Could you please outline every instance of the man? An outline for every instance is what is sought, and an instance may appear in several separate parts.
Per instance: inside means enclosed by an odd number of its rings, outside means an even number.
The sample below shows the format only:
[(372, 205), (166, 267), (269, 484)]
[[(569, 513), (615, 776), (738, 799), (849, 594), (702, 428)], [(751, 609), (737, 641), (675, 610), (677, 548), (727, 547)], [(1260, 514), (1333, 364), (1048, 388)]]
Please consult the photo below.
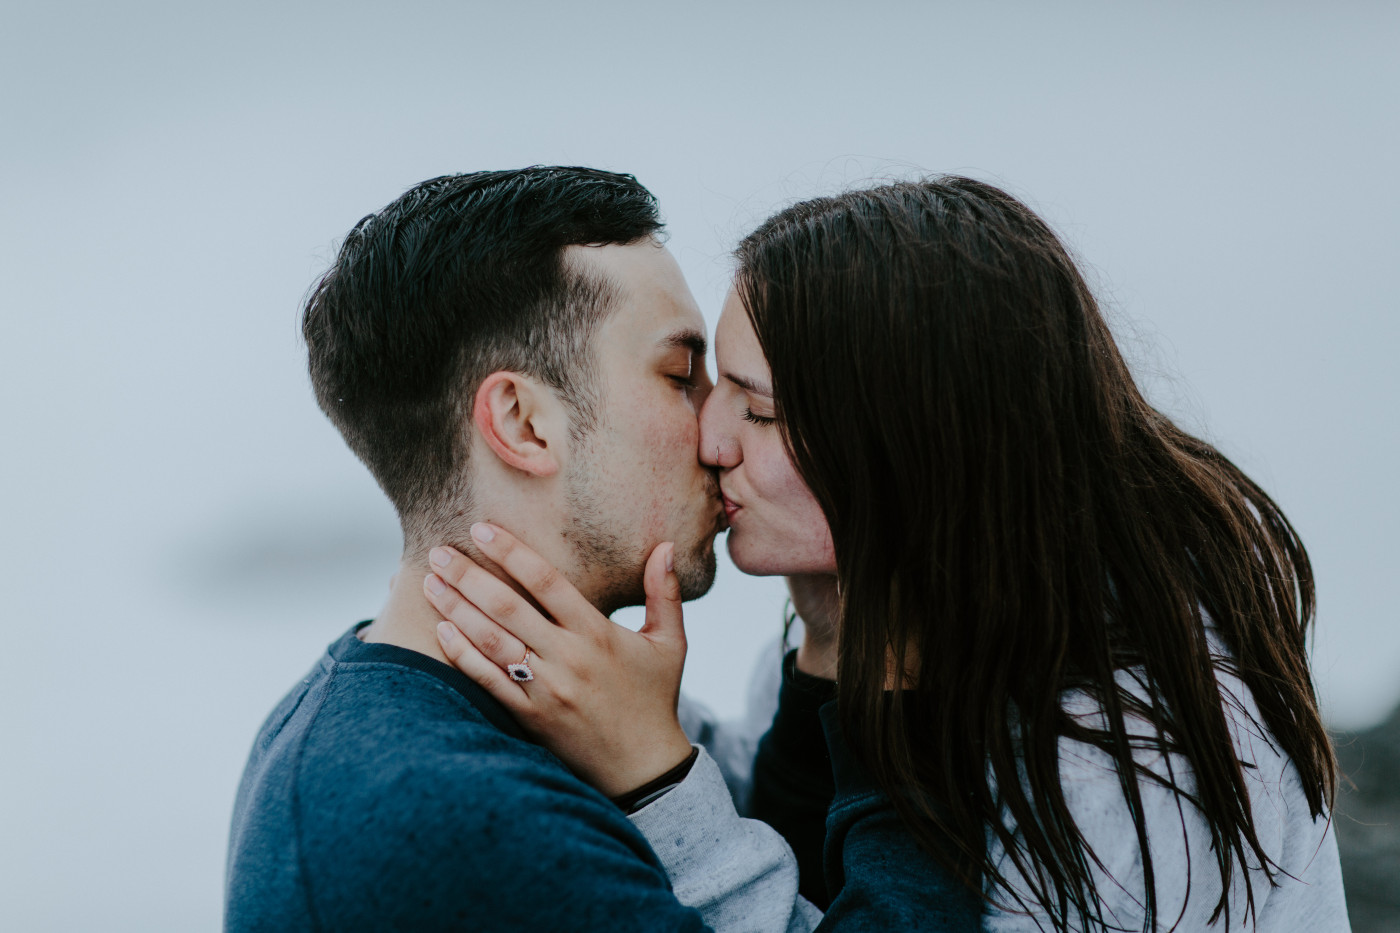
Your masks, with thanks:
[[(673, 564), (683, 599), (705, 593), (714, 576), (713, 539), (723, 525), (713, 477), (697, 462), (697, 412), (708, 388), (703, 321), (674, 260), (660, 244), (655, 200), (633, 177), (585, 169), (537, 168), (434, 178), (357, 224), (308, 301), (303, 325), (318, 402), (394, 503), (405, 535), (403, 561), (383, 613), (345, 634), (271, 715), (254, 745), (235, 805), (227, 881), (227, 929), (599, 930), (810, 929), (819, 917), (797, 894), (796, 863), (778, 835), (762, 824), (707, 812), (705, 838), (683, 829), (724, 780), (708, 755), (686, 749), (638, 814), (657, 850), (627, 817), (637, 793), (609, 802), (523, 734), (495, 700), (446, 663), (434, 632), (439, 618), (422, 593), (431, 545), (448, 542), (473, 555), (468, 528), (480, 518), (501, 521), (555, 566), (604, 613), (642, 601), (642, 567), (657, 544), (674, 541)], [(516, 674), (532, 677), (526, 656)]]

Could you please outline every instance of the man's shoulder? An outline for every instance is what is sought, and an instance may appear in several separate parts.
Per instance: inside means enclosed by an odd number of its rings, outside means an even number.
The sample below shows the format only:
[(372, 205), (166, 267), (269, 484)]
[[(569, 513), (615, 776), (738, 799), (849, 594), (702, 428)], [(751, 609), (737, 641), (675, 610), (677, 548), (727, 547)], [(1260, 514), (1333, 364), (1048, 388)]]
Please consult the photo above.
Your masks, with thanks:
[(446, 666), (425, 657), (417, 661), (406, 651), (360, 651), (350, 660), (337, 650), (343, 638), (280, 703), (264, 724), (249, 758), (234, 815), (235, 843), (243, 823), (261, 822), (296, 830), (300, 848), (322, 835), (340, 836), (338, 829), (372, 817), (382, 833), (392, 832), (398, 822), (411, 826), (448, 795), (471, 796), (478, 806), (458, 816), (484, 818), (516, 797), (550, 793), (584, 797), (599, 805), (608, 802), (576, 778), (549, 752), (528, 740), (498, 709), (482, 708), (488, 704), (438, 669)]
[(347, 804), (374, 801), (381, 808), (388, 799), (400, 800), (415, 794), (439, 797), (449, 788), (508, 786), (517, 783), (546, 785), (571, 792), (588, 791), (556, 758), (484, 706), (489, 700), (465, 692), (426, 663), (411, 666), (398, 660), (359, 659), (352, 663), (331, 658), (307, 684), (307, 692), (283, 727), (289, 734), (283, 754), (296, 757), (297, 797), (303, 810), (330, 800)]
[(323, 702), (306, 726), (306, 745), (300, 768), (303, 786), (310, 781), (353, 782), (356, 793), (378, 795), (390, 784), (402, 791), (421, 783), (456, 785), (557, 776), (586, 790), (551, 753), (515, 732), (509, 733), (490, 721), (475, 704), (429, 674), (389, 664), (338, 665), (328, 676)]
[(237, 808), (231, 842), (230, 897), (240, 909), (264, 911), (263, 900), (311, 911), (324, 925), (353, 927), (359, 917), (397, 918), (410, 926), (464, 902), (490, 903), (502, 911), (511, 898), (528, 900), (532, 886), (567, 883), (584, 866), (611, 866), (610, 873), (632, 877), (655, 897), (669, 886), (644, 838), (616, 806), (578, 779), (545, 749), (505, 730), (448, 681), (420, 667), (374, 660), (345, 663), (330, 655), (307, 677), (270, 718), (251, 758)]

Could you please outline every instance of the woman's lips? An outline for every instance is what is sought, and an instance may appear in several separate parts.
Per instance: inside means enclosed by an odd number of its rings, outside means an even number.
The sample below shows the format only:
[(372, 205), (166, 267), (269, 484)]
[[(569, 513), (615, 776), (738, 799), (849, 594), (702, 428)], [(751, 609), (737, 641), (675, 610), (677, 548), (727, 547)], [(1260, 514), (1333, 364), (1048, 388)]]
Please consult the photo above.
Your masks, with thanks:
[(723, 506), (727, 521), (732, 523), (734, 516), (741, 507), (733, 502), (726, 496), (722, 496)]

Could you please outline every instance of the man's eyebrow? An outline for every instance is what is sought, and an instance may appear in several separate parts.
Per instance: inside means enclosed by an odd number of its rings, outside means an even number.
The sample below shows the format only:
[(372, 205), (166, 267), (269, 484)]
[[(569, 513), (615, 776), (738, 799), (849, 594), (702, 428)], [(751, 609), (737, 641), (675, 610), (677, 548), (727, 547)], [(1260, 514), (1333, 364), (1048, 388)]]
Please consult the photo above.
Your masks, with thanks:
[(723, 372), (722, 377), (750, 393), (771, 399), (773, 395), (771, 388), (765, 384), (744, 376)]
[(670, 333), (659, 341), (659, 345), (665, 349), (688, 349), (698, 357), (703, 357), (707, 351), (707, 340), (703, 332), (693, 329), (685, 329)]

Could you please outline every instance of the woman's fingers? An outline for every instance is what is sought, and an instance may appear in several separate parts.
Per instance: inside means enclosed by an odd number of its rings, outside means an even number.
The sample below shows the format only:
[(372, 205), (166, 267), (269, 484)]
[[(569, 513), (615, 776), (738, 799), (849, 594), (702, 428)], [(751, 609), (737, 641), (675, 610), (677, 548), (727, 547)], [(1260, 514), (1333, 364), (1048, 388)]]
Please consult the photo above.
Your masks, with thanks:
[(457, 668), (489, 693), (513, 714), (518, 716), (529, 708), (529, 702), (523, 684), (513, 681), (502, 668), (483, 655), (473, 643), (450, 621), (442, 621), (437, 628), (438, 641), (444, 653)]
[[(535, 623), (548, 630), (554, 652), (518, 625), (511, 631), (543, 656), (530, 683), (513, 684), (496, 658), (483, 654), (473, 629), (464, 626), (468, 639), (454, 626), (440, 626), (439, 637), (445, 654), (458, 668), (501, 701), (523, 727), (585, 779), (610, 797), (635, 789), (670, 769), (688, 753), (691, 748), (677, 717), (677, 700), (685, 650), (680, 588), (673, 569), (673, 544), (663, 543), (650, 554), (644, 579), (647, 596), (647, 620), (640, 634), (614, 624), (585, 602), (588, 616), (570, 615), (556, 607), (571, 600), (570, 591), (532, 564), (533, 554), (498, 528), (484, 541), (483, 558), (495, 561), (541, 595), (541, 602), (581, 628), (590, 628), (589, 618), (603, 621), (586, 634), (567, 631), (535, 613)], [(469, 619), (474, 610), (494, 617), (492, 606), (480, 603), (472, 587), (465, 583), (452, 619)], [(446, 549), (441, 556), (468, 582), (486, 571)], [(439, 597), (433, 602), (441, 611), (446, 605)], [(482, 542), (478, 525), (472, 535)]]
[(504, 529), (481, 521), (471, 526), (471, 535), (485, 556), (503, 568), (509, 576), (525, 588), (561, 627), (568, 629), (585, 629), (600, 621), (611, 624), (557, 569)]
[(424, 593), (435, 608), (471, 642), (476, 649), (503, 670), (507, 665), (521, 661), (529, 648), (517, 637), (499, 625), (466, 600), (451, 586), (436, 574), (429, 574), (424, 580)]
[(486, 616), (538, 654), (548, 657), (550, 644), (559, 633), (556, 627), (541, 615), (525, 598), (499, 579), (453, 548), (437, 547), (430, 552), (430, 562), (437, 576), (449, 585), (446, 591), (438, 593), (427, 591), (430, 601), (446, 616), (450, 616), (444, 607), (455, 608), (458, 600), (465, 600)]

